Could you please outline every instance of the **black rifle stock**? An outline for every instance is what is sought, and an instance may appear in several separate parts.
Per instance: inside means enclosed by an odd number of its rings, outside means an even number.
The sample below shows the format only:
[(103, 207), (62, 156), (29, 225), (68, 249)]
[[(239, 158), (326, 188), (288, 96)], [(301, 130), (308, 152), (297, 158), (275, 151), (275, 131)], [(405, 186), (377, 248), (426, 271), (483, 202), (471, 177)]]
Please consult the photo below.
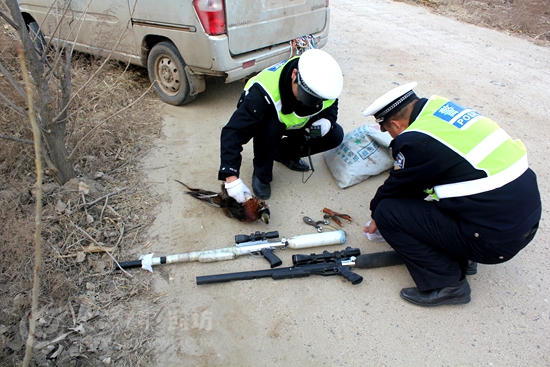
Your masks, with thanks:
[(270, 269), (265, 270), (241, 272), (202, 276), (196, 278), (197, 285), (211, 284), (241, 280), (247, 280), (270, 277), (275, 280), (297, 278), (308, 277), (312, 274), (325, 276), (340, 275), (349, 281), (354, 285), (360, 284), (364, 278), (359, 275), (349, 270), (355, 266), (355, 260), (356, 256), (360, 255), (360, 250), (349, 247), (342, 251), (338, 251), (331, 253), (325, 250), (322, 254), (300, 255), (294, 255), (293, 260), (294, 266), (286, 268)]

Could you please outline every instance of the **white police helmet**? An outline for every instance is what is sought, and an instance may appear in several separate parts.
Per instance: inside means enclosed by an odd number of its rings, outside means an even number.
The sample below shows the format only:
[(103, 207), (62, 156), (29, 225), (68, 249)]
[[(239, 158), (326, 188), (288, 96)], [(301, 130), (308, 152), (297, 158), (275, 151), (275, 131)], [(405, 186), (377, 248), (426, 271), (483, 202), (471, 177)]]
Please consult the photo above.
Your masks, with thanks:
[(389, 91), (377, 99), (368, 107), (363, 112), (364, 116), (374, 116), (377, 123), (382, 124), (386, 116), (393, 115), (414, 99), (418, 98), (413, 90), (417, 86), (417, 82), (412, 82), (397, 87)]
[(342, 92), (343, 84), (343, 78), (341, 70), (334, 58), (324, 51), (319, 49), (309, 49), (300, 56), (298, 63), (298, 73), (297, 77), (298, 83), (298, 95), (302, 103), (308, 106), (315, 106), (320, 104), (323, 100), (334, 99), (338, 98)]

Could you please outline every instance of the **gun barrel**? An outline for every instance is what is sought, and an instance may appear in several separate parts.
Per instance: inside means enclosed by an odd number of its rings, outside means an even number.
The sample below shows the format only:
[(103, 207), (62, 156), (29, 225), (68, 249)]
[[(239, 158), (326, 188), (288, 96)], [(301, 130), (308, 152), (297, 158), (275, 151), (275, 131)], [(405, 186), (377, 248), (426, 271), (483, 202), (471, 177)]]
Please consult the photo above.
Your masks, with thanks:
[(220, 283), (241, 280), (250, 280), (254, 279), (261, 278), (271, 277), (274, 271), (270, 269), (268, 270), (251, 271), (221, 274), (202, 276), (197, 276), (196, 281), (197, 285), (210, 284)]
[(139, 268), (142, 266), (142, 261), (140, 260), (134, 260), (136, 261), (120, 262), (118, 263), (118, 267), (122, 269)]
[(243, 280), (249, 280), (270, 277), (275, 280), (308, 277), (312, 274), (325, 276), (336, 275), (341, 275), (355, 285), (361, 283), (363, 279), (360, 275), (353, 273), (350, 269), (354, 264), (354, 260), (350, 260), (327, 262), (302, 265), (297, 265), (292, 267), (253, 271), (231, 273), (202, 276), (196, 278), (197, 285), (210, 284), (234, 281)]
[(365, 254), (357, 256), (355, 263), (355, 268), (366, 269), (370, 269), (375, 268), (392, 266), (404, 264), (402, 258), (397, 252), (393, 251), (386, 251), (375, 253)]
[(311, 275), (311, 272), (306, 269), (302, 269), (293, 267), (288, 268), (282, 268), (265, 270), (241, 272), (222, 274), (204, 276), (200, 276), (196, 278), (197, 285), (211, 284), (227, 282), (233, 281), (248, 280), (270, 277), (275, 280), (307, 277)]

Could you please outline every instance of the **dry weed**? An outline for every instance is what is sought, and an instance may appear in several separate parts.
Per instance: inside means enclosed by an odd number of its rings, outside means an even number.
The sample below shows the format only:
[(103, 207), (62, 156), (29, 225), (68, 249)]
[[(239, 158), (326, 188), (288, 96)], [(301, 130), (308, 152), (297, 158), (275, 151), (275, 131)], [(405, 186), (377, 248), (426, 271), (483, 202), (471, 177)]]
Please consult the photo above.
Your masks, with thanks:
[(494, 29), (518, 36), (525, 37), (541, 45), (550, 45), (550, 8), (548, 0), (402, 0), (402, 1), (426, 6), (436, 13), (454, 18), (458, 20)]
[[(160, 114), (147, 102), (158, 97), (151, 92), (129, 109), (150, 86), (146, 73), (143, 69), (110, 61), (89, 85), (77, 95), (69, 113), (66, 144), (79, 177), (60, 188), (46, 172), (43, 199), (43, 259), (37, 328), (32, 365), (51, 366), (75, 365), (90, 366), (109, 364), (123, 365), (147, 365), (147, 357), (143, 356), (158, 310), (144, 304), (139, 310), (131, 309), (127, 300), (149, 298), (149, 276), (139, 272), (132, 277), (114, 270), (113, 259), (129, 259), (143, 241), (145, 231), (154, 218), (151, 211), (158, 202), (142, 185), (139, 162), (160, 130)], [(33, 140), (29, 123), (4, 103), (0, 103), (0, 133), (17, 140), (0, 139), (0, 256), (3, 260), (0, 264), (0, 366), (21, 364), (27, 335), (34, 263), (35, 174), (33, 146), (21, 142)], [(77, 90), (98, 68), (102, 61), (76, 52), (73, 58), (73, 90)], [(10, 37), (0, 31), (0, 61), (15, 79), (20, 79), (20, 70)], [(24, 99), (12, 90), (4, 75), (0, 75), (0, 84), (3, 93), (24, 108)], [(147, 320), (147, 327), (134, 328), (134, 316)]]

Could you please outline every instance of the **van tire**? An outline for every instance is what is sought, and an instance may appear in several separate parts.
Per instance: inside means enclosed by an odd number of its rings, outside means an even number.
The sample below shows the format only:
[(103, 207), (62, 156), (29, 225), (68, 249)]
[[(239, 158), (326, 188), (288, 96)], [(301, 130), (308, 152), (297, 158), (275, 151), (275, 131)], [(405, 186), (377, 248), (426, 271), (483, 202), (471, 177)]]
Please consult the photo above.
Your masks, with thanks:
[(190, 102), (195, 99), (197, 94), (192, 95), (189, 80), (192, 76), (187, 72), (185, 63), (181, 55), (175, 45), (170, 42), (161, 42), (152, 47), (147, 59), (147, 67), (150, 80), (159, 95), (164, 102), (173, 105), (182, 105)]
[(31, 39), (34, 45), (34, 47), (39, 57), (43, 55), (46, 49), (47, 45), (45, 38), (43, 34), (40, 30), (38, 23), (32, 19), (27, 25), (27, 29), (29, 33)]

